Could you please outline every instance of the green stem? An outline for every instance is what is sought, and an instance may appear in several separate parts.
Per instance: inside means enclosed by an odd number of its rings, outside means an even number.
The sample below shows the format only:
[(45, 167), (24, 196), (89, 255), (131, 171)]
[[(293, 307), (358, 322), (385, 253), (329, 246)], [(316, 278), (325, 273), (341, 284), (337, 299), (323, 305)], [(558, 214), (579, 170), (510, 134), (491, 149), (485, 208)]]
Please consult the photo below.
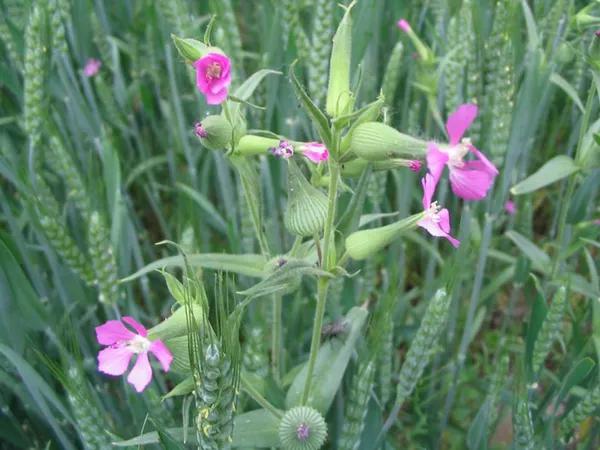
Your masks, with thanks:
[[(301, 404), (306, 405), (310, 394), (311, 384), (318, 351), (320, 346), (321, 334), (326, 303), (327, 292), (329, 283), (329, 278), (318, 278), (317, 298), (310, 352), (305, 383), (302, 398)], [(337, 187), (339, 168), (336, 161), (329, 160), (329, 165), (330, 177), (329, 181), (328, 204), (328, 211), (324, 229), (323, 248), (323, 267), (328, 270), (335, 266), (335, 262), (329, 264), (329, 256), (331, 240), (335, 215), (337, 192)]]
[(281, 357), (282, 335), (282, 299), (280, 295), (273, 295), (272, 300), (273, 319), (272, 336), (272, 359), (271, 363), (273, 376), (276, 382), (280, 382), (281, 368)]
[(274, 406), (265, 398), (261, 395), (259, 391), (255, 389), (253, 385), (246, 377), (243, 372), (240, 374), (241, 382), (243, 390), (254, 400), (262, 407), (272, 413), (276, 418), (281, 419), (283, 416), (282, 412), (280, 411)]

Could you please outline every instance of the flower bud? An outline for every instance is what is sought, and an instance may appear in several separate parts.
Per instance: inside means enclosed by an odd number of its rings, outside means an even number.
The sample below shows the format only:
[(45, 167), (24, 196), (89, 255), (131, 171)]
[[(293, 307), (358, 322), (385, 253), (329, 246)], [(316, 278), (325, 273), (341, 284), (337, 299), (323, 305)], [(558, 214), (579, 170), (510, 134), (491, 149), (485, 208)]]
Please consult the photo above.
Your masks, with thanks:
[(211, 150), (223, 150), (231, 145), (232, 135), (233, 130), (230, 124), (223, 116), (217, 115), (209, 115), (200, 122), (196, 123), (194, 129), (195, 133), (199, 138), (203, 146)]
[(171, 34), (171, 37), (175, 46), (179, 53), (182, 57), (189, 61), (195, 61), (202, 57), (206, 53), (207, 45), (200, 41), (194, 39), (184, 38), (180, 38), (173, 34)]
[(347, 237), (345, 243), (347, 253), (355, 260), (360, 260), (365, 259), (381, 250), (395, 240), (403, 233), (411, 230), (417, 227), (417, 223), (424, 217), (424, 213), (419, 213), (389, 225), (355, 232)]
[(350, 150), (359, 157), (369, 161), (379, 161), (387, 159), (401, 157), (413, 159), (425, 158), (427, 143), (419, 139), (403, 134), (392, 128), (384, 124), (377, 122), (368, 122), (358, 126), (352, 133)]
[(245, 156), (251, 156), (267, 154), (271, 148), (276, 148), (280, 145), (280, 140), (253, 135), (244, 135), (239, 141), (236, 146), (235, 153)]
[(352, 29), (352, 23), (350, 11), (354, 3), (352, 3), (346, 10), (333, 38), (330, 66), (329, 80), (326, 103), (326, 110), (330, 117), (338, 117), (350, 113), (352, 106), (352, 94), (350, 90), (351, 37)]
[(288, 203), (284, 218), (284, 222), (286, 227), (290, 232), (299, 236), (313, 236), (322, 231), (326, 220), (328, 207), (327, 196), (308, 182), (296, 164), (293, 160), (288, 160)]

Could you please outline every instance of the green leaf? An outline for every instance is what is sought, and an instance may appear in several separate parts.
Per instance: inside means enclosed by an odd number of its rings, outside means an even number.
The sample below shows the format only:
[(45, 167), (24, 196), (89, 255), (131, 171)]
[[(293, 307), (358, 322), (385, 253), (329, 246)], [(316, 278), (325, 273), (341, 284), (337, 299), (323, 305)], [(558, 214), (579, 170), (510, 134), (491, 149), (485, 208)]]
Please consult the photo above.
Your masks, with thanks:
[[(269, 412), (263, 409), (259, 409), (238, 415), (234, 418), (233, 447), (263, 448), (280, 447), (278, 434), (279, 420)], [(149, 432), (128, 440), (125, 440), (113, 443), (114, 446), (122, 447), (155, 444), (159, 443), (159, 436), (157, 432)], [(177, 441), (183, 441), (184, 432), (182, 428), (173, 428), (165, 430)], [(195, 433), (191, 433), (188, 437), (188, 444), (197, 444)]]
[(508, 238), (512, 240), (515, 245), (531, 260), (535, 268), (540, 271), (546, 273), (549, 269), (551, 262), (550, 257), (543, 251), (527, 238), (514, 230), (509, 230), (505, 234)]
[(314, 124), (320, 137), (326, 147), (330, 148), (331, 142), (331, 137), (328, 120), (324, 113), (319, 109), (308, 95), (305, 90), (296, 77), (294, 71), (297, 61), (294, 61), (291, 65), (289, 71), (289, 77), (297, 97), (306, 112)]
[(247, 101), (251, 96), (264, 78), (271, 74), (280, 75), (283, 73), (278, 71), (267, 69), (261, 69), (256, 72), (249, 77), (234, 91), (233, 95), (240, 100)]
[(174, 184), (179, 190), (190, 198), (206, 213), (202, 217), (217, 230), (224, 234), (227, 234), (227, 224), (220, 214), (208, 199), (204, 195), (192, 188), (182, 183), (178, 182)]
[(491, 417), (492, 419), (491, 400), (488, 396), (480, 407), (467, 433), (467, 445), (470, 450), (487, 450), (488, 433)]
[[(219, 271), (232, 272), (251, 277), (262, 277), (266, 274), (263, 271), (266, 261), (265, 257), (261, 255), (249, 254), (238, 255), (232, 254), (208, 254), (193, 254), (187, 255), (187, 261), (191, 267), (200, 267)], [(121, 283), (128, 282), (147, 274), (147, 273), (168, 267), (174, 267), (185, 268), (185, 259), (180, 255), (160, 259), (145, 266), (133, 274), (120, 280)]]
[(526, 0), (522, 0), (521, 2), (525, 18), (528, 37), (528, 46), (529, 50), (535, 50), (539, 46), (540, 40), (535, 21), (533, 14)]
[(574, 87), (566, 80), (557, 73), (553, 73), (550, 77), (550, 81), (555, 84), (559, 87), (572, 99), (575, 104), (580, 110), (583, 114), (585, 110), (583, 104), (580, 99)]
[(556, 399), (556, 404), (560, 404), (571, 389), (573, 387), (582, 382), (589, 374), (593, 369), (596, 363), (589, 357), (585, 357), (576, 363), (574, 367), (567, 374), (564, 379)]
[(192, 375), (189, 376), (179, 383), (164, 396), (162, 400), (169, 398), (179, 396), (186, 395), (190, 393), (195, 389), (195, 383)]
[[(363, 307), (353, 307), (344, 318), (348, 330), (345, 336), (332, 338), (323, 344), (319, 350), (314, 369), (311, 392), (307, 403), (322, 413), (326, 414), (339, 388), (349, 361), (369, 312)], [(288, 391), (286, 398), (286, 405), (287, 409), (300, 404), (308, 369), (306, 363), (301, 371), (297, 374)]]
[(580, 169), (571, 158), (565, 155), (559, 155), (546, 162), (541, 168), (531, 175), (511, 188), (512, 195), (519, 195), (535, 191), (575, 173)]

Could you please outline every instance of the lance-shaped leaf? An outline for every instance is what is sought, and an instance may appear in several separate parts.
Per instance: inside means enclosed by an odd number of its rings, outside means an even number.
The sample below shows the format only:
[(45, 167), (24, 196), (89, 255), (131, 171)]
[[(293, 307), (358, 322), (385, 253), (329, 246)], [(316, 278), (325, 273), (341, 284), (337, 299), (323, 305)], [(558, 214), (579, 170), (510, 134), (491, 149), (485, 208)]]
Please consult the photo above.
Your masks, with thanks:
[(352, 108), (352, 94), (350, 90), (350, 71), (352, 44), (351, 38), (352, 30), (352, 22), (350, 12), (355, 3), (353, 1), (347, 8), (334, 36), (331, 54), (329, 80), (326, 103), (326, 110), (330, 117), (338, 117), (349, 114)]
[(559, 155), (546, 162), (541, 168), (531, 175), (511, 188), (512, 195), (519, 195), (535, 191), (562, 179), (576, 172), (581, 168), (569, 157), (565, 155)]
[[(232, 272), (251, 277), (262, 277), (266, 274), (262, 271), (266, 263), (266, 259), (263, 255), (247, 254), (242, 255), (220, 254), (208, 254), (188, 254), (186, 260), (190, 267), (199, 267), (227, 272)], [(186, 263), (182, 255), (167, 257), (150, 263), (133, 274), (120, 280), (122, 283), (134, 280), (150, 272), (169, 267), (174, 267), (185, 268)]]

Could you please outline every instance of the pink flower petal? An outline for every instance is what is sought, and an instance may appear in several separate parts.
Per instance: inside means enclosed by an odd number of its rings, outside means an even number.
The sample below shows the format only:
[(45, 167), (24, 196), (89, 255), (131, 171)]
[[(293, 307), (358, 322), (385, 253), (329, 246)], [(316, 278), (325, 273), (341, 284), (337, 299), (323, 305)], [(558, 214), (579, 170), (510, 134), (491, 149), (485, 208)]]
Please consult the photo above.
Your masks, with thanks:
[(446, 128), (448, 133), (450, 144), (455, 145), (459, 143), (465, 132), (472, 123), (477, 115), (478, 109), (477, 105), (473, 104), (463, 104), (458, 107), (456, 111), (449, 116), (446, 124)]
[(164, 371), (167, 372), (173, 359), (172, 353), (164, 343), (160, 340), (156, 340), (152, 342), (149, 350), (159, 361)]
[(409, 22), (404, 19), (400, 19), (397, 23), (397, 25), (401, 30), (405, 32), (409, 32), (411, 28)]
[(433, 195), (435, 191), (436, 186), (436, 182), (431, 174), (427, 173), (424, 178), (421, 179), (421, 182), (423, 190), (423, 194), (422, 203), (424, 210), (429, 209)]
[(223, 90), (215, 94), (216, 93), (209, 92), (205, 93), (205, 97), (207, 104), (212, 105), (220, 104), (224, 102), (227, 98), (228, 94), (228, 90), (227, 89), (223, 89)]
[(152, 378), (152, 370), (149, 361), (147, 352), (143, 352), (138, 354), (136, 363), (127, 378), (128, 382), (133, 385), (138, 393), (143, 391), (147, 386), (150, 382)]
[(471, 152), (474, 153), (477, 158), (484, 164), (486, 169), (490, 173), (496, 175), (498, 175), (498, 170), (492, 162), (488, 160), (488, 158), (480, 151), (475, 147), (473, 145), (469, 145), (468, 147)]
[[(438, 237), (444, 237), (456, 248), (460, 245), (460, 241), (451, 236), (450, 236), (448, 232), (442, 229), (442, 225), (447, 225), (449, 228), (449, 218), (447, 209), (443, 209), (440, 213), (440, 222), (436, 222), (429, 218), (425, 218), (419, 221), (417, 225), (423, 228), (427, 231), (433, 236)], [(445, 224), (441, 223), (445, 220), (447, 221)], [(445, 214), (446, 218), (442, 217)]]
[(326, 161), (329, 157), (329, 152), (327, 148), (322, 143), (316, 142), (311, 142), (305, 144), (301, 146), (300, 151), (304, 156), (313, 162), (318, 164), (323, 161)]
[(122, 375), (127, 369), (132, 356), (135, 353), (125, 345), (120, 347), (109, 347), (100, 351), (98, 355), (98, 370), (106, 374), (115, 376)]
[(118, 342), (130, 340), (136, 335), (126, 328), (120, 320), (110, 320), (105, 323), (95, 328), (97, 340), (101, 345), (112, 345)]
[(504, 208), (506, 212), (510, 215), (515, 215), (516, 213), (516, 206), (513, 200), (507, 200), (504, 205)]
[(439, 180), (442, 172), (449, 158), (447, 154), (439, 150), (435, 143), (429, 142), (427, 146), (427, 152), (426, 156), (427, 166), (429, 171), (433, 177), (436, 184)]
[(452, 190), (457, 196), (466, 200), (481, 200), (486, 196), (494, 181), (497, 172), (492, 172), (486, 164), (481, 161), (467, 161), (462, 168), (454, 167), (450, 167), (450, 181)]
[(137, 333), (142, 336), (145, 337), (147, 336), (147, 332), (146, 328), (134, 319), (133, 317), (129, 316), (124, 316), (123, 318), (122, 316), (122, 321), (126, 323), (136, 330)]

